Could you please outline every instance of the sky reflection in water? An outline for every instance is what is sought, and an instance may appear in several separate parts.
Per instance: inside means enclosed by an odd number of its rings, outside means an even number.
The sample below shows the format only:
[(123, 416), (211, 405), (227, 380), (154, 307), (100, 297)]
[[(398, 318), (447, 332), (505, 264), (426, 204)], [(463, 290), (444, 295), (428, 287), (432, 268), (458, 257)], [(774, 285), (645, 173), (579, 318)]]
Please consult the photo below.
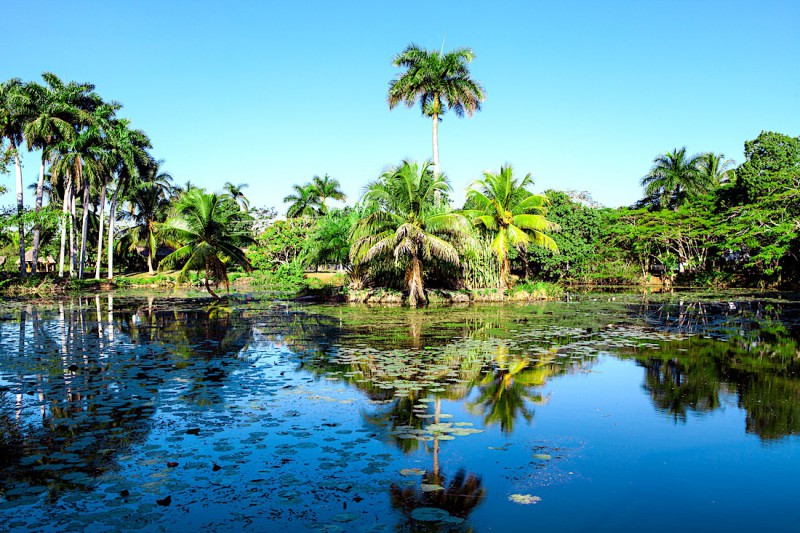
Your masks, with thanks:
[(281, 524), (290, 530), (525, 530), (534, 527), (564, 530), (674, 529), (795, 530), (800, 520), (794, 495), (800, 468), (800, 369), (798, 305), (790, 300), (760, 300), (741, 294), (723, 299), (689, 294), (663, 297), (584, 297), (579, 301), (530, 305), (439, 308), (423, 310), (287, 304), (245, 298), (212, 307), (206, 301), (157, 298), (88, 297), (47, 305), (8, 305), (0, 318), (0, 521), (7, 529), (175, 530), (186, 527), (260, 531)]

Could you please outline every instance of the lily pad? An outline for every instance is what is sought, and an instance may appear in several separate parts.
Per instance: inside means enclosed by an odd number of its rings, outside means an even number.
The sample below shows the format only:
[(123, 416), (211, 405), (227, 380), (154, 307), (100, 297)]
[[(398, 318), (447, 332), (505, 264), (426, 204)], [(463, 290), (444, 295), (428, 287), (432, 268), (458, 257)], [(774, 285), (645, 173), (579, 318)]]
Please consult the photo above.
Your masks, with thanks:
[(513, 494), (509, 496), (509, 500), (513, 502), (518, 504), (525, 505), (536, 504), (541, 501), (540, 497), (527, 494)]
[(426, 472), (425, 470), (417, 468), (408, 468), (400, 470), (400, 475), (405, 476), (421, 476), (425, 474)]

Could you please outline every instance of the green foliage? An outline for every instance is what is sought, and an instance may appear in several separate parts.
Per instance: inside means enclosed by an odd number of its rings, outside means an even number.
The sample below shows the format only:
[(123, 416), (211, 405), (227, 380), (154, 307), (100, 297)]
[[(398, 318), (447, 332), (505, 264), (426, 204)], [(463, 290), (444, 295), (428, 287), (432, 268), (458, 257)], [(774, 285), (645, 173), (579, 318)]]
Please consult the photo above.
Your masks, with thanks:
[(794, 137), (772, 132), (762, 132), (755, 140), (745, 142), (745, 154), (746, 160), (736, 171), (736, 181), (731, 192), (735, 203), (749, 203), (768, 196), (781, 193), (793, 188), (797, 189), (796, 178), (800, 171), (800, 138)]
[(508, 291), (511, 296), (516, 296), (522, 294), (527, 295), (535, 299), (555, 299), (563, 297), (564, 293), (564, 288), (556, 284), (542, 281), (526, 281), (517, 284)]
[(303, 261), (307, 250), (307, 245), (316, 226), (314, 220), (309, 218), (296, 218), (284, 220), (277, 220), (266, 228), (262, 234), (257, 237), (256, 242), (248, 247), (247, 256), (253, 266), (257, 270), (276, 270), (282, 264)]
[(318, 220), (306, 243), (306, 260), (308, 264), (317, 265), (329, 264), (349, 266), (350, 236), (354, 226), (359, 218), (358, 210), (345, 208), (331, 210), (323, 217)]
[(588, 282), (597, 265), (595, 254), (599, 251), (599, 242), (603, 226), (603, 211), (573, 200), (567, 193), (550, 190), (545, 193), (548, 203), (547, 218), (561, 229), (552, 236), (559, 253), (540, 247), (533, 247), (527, 250), (527, 259), (537, 278), (553, 281), (563, 279)]
[(252, 284), (262, 287), (267, 290), (283, 293), (295, 294), (305, 289), (308, 285), (302, 265), (297, 261), (278, 265), (276, 269), (262, 270), (258, 270), (253, 273)]

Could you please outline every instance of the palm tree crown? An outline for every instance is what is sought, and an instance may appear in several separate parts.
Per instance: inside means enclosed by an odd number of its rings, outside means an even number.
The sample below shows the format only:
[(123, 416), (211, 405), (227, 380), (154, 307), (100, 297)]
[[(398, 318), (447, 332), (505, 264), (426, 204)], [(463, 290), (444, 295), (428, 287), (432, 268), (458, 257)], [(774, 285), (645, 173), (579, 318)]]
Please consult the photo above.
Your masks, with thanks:
[(327, 214), (328, 210), (326, 203), (328, 198), (340, 201), (346, 200), (346, 196), (343, 192), (339, 181), (329, 177), (326, 173), (323, 178), (315, 175), (312, 179), (311, 184), (316, 191), (317, 201), (319, 205), (319, 212), (323, 215)]
[(231, 182), (226, 182), (223, 187), (224, 191), (239, 205), (240, 209), (245, 213), (249, 211), (250, 203), (248, 199), (243, 192), (243, 189), (247, 188), (249, 184), (242, 183), (235, 185)]
[(182, 195), (175, 206), (175, 215), (161, 225), (161, 230), (166, 238), (175, 240), (179, 247), (172, 253), (162, 260), (161, 267), (171, 267), (183, 262), (178, 281), (184, 280), (188, 271), (206, 271), (205, 282), (206, 288), (213, 297), (219, 298), (210, 288), (209, 277), (228, 285), (227, 262), (234, 262), (249, 271), (252, 267), (241, 248), (253, 242), (249, 232), (236, 230), (241, 225), (237, 223), (244, 213), (229, 195), (210, 194), (201, 189), (193, 188)]
[(320, 211), (314, 206), (319, 204), (319, 197), (317, 189), (312, 184), (300, 185), (293, 185), (294, 193), (286, 196), (282, 202), (291, 204), (287, 211), (287, 218), (295, 218), (305, 216), (316, 216)]
[(676, 209), (685, 202), (697, 195), (707, 192), (713, 186), (708, 180), (708, 176), (701, 173), (699, 169), (699, 164), (702, 158), (701, 154), (686, 156), (686, 146), (657, 156), (653, 161), (653, 165), (647, 175), (642, 178), (641, 184), (645, 189), (645, 194), (662, 207)]
[(504, 165), (497, 174), (489, 172), (484, 173), (484, 179), (474, 181), (467, 193), (467, 199), (471, 208), (464, 213), (471, 218), (476, 226), (483, 227), (494, 236), (491, 246), (492, 251), (496, 254), (501, 266), (501, 281), (504, 286), (508, 285), (510, 273), (509, 247), (513, 246), (523, 250), (531, 243), (558, 252), (555, 242), (545, 232), (559, 229), (557, 225), (545, 219), (547, 200), (545, 196), (532, 194), (527, 188), (533, 182), (529, 173), (520, 181), (513, 174), (513, 168), (509, 165)]
[(354, 228), (351, 255), (352, 263), (367, 262), (377, 257), (392, 254), (397, 262), (406, 257), (410, 260), (406, 270), (405, 283), (409, 293), (409, 305), (414, 306), (426, 302), (423, 281), (423, 262), (435, 258), (458, 266), (459, 262), (458, 252), (452, 242), (467, 238), (470, 224), (462, 215), (450, 212), (434, 204), (437, 193), (445, 193), (451, 189), (445, 176), (434, 174), (428, 161), (421, 166), (404, 160), (401, 165), (386, 172), (376, 181), (369, 185), (363, 199), (371, 208), (371, 213), (360, 219)]

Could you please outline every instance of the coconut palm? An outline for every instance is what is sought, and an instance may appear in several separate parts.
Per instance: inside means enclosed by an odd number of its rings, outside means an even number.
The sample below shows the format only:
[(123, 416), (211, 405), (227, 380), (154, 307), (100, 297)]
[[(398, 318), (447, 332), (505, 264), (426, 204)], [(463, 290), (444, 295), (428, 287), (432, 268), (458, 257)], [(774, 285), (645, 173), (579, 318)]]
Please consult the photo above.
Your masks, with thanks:
[(312, 179), (311, 184), (316, 191), (318, 207), (318, 210), (321, 215), (327, 215), (328, 209), (326, 203), (328, 198), (340, 201), (346, 200), (346, 195), (341, 191), (341, 186), (338, 180), (330, 178), (326, 173), (323, 178), (315, 175)]
[(130, 190), (128, 200), (131, 209), (125, 214), (133, 222), (127, 233), (131, 236), (130, 249), (134, 250), (138, 247), (143, 247), (147, 254), (148, 273), (154, 275), (154, 260), (157, 254), (159, 225), (165, 220), (171, 203), (172, 179), (171, 175), (161, 169), (161, 161), (147, 168)]
[(709, 152), (701, 155), (698, 164), (698, 170), (700, 174), (700, 180), (712, 188), (733, 180), (735, 176), (735, 172), (734, 168), (736, 164), (734, 160), (725, 158), (724, 154), (716, 154)]
[(465, 217), (434, 205), (437, 193), (445, 193), (451, 189), (445, 176), (433, 174), (429, 161), (420, 166), (416, 163), (404, 161), (401, 165), (386, 172), (368, 187), (363, 200), (375, 210), (359, 220), (353, 230), (353, 244), (351, 250), (351, 259), (354, 264), (370, 261), (380, 256), (393, 255), (396, 262), (408, 258), (404, 283), (408, 293), (408, 303), (413, 307), (427, 302), (423, 280), (423, 262), (436, 259), (459, 266), (459, 256), (455, 247), (449, 240), (456, 242), (468, 239), (469, 223)]
[(316, 216), (320, 211), (314, 206), (319, 204), (319, 198), (317, 189), (310, 183), (305, 185), (293, 185), (294, 193), (287, 196), (283, 199), (283, 203), (290, 203), (287, 213), (287, 218), (296, 218), (306, 216)]
[(173, 267), (183, 263), (177, 282), (183, 281), (189, 271), (205, 271), (205, 288), (216, 300), (220, 297), (212, 291), (208, 278), (213, 278), (217, 283), (221, 282), (228, 286), (227, 266), (230, 261), (249, 271), (251, 266), (242, 249), (254, 241), (248, 232), (234, 229), (241, 226), (240, 221), (242, 214), (237, 204), (227, 195), (210, 194), (200, 189), (191, 189), (180, 197), (175, 207), (175, 215), (159, 227), (166, 239), (174, 239), (179, 245), (177, 249), (162, 260), (160, 268)]
[(108, 272), (107, 276), (109, 280), (113, 279), (114, 265), (114, 246), (117, 203), (120, 198), (126, 198), (130, 189), (138, 187), (140, 178), (146, 175), (160, 164), (146, 151), (152, 147), (149, 138), (140, 130), (130, 130), (126, 124), (115, 127), (109, 136), (109, 142), (117, 153), (117, 164), (115, 185), (109, 207), (109, 223), (107, 253)]
[(16, 170), (16, 182), (19, 243), (20, 265), (20, 274), (23, 278), (26, 274), (24, 225), (22, 219), (24, 211), (22, 167), (18, 149), (23, 143), (23, 129), (32, 111), (30, 94), (20, 79), (13, 78), (0, 84), (0, 138), (6, 139), (9, 144), (9, 152), (14, 161)]
[(248, 184), (242, 183), (235, 185), (231, 182), (226, 182), (223, 187), (224, 191), (232, 197), (233, 199), (239, 206), (242, 211), (246, 213), (249, 211), (250, 203), (249, 201), (242, 191), (243, 189), (248, 187)]
[(641, 184), (645, 189), (645, 194), (661, 207), (676, 209), (688, 200), (697, 195), (707, 192), (711, 186), (707, 177), (699, 171), (699, 164), (703, 155), (697, 154), (690, 156), (686, 156), (686, 146), (657, 156), (653, 161), (653, 165), (647, 175), (642, 178)]
[(393, 66), (407, 69), (390, 82), (388, 94), (388, 103), (390, 110), (402, 102), (411, 109), (418, 100), (423, 115), (432, 118), (433, 170), (436, 175), (440, 173), (438, 143), (438, 124), (442, 115), (448, 110), (452, 110), (459, 118), (465, 114), (470, 116), (479, 109), (481, 104), (485, 99), (485, 92), (482, 86), (470, 77), (468, 65), (474, 58), (474, 51), (469, 48), (461, 48), (447, 52), (426, 50), (412, 43), (401, 53), (394, 57)]
[(530, 173), (519, 181), (513, 174), (513, 168), (509, 165), (504, 165), (497, 174), (485, 171), (484, 179), (475, 181), (467, 192), (468, 205), (472, 208), (465, 211), (465, 215), (471, 218), (476, 226), (484, 228), (494, 236), (490, 247), (500, 262), (500, 276), (502, 286), (507, 287), (509, 283), (510, 271), (509, 248), (513, 246), (521, 250), (532, 244), (557, 252), (559, 251), (553, 239), (544, 232), (557, 230), (559, 226), (545, 219), (547, 198), (541, 195), (533, 194), (526, 188), (533, 183)]

